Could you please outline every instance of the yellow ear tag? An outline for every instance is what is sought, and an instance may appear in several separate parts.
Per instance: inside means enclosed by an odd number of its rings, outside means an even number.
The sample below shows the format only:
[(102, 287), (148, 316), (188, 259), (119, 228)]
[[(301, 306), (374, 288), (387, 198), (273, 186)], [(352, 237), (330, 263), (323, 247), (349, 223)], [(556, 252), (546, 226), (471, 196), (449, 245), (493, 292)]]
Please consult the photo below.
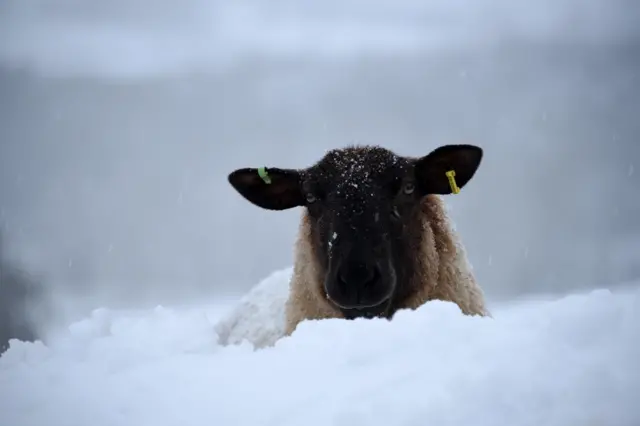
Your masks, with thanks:
[(455, 176), (456, 174), (454, 170), (451, 170), (446, 172), (446, 174), (448, 178), (451, 189), (454, 194), (458, 194), (460, 192), (460, 188), (458, 187), (456, 183)]

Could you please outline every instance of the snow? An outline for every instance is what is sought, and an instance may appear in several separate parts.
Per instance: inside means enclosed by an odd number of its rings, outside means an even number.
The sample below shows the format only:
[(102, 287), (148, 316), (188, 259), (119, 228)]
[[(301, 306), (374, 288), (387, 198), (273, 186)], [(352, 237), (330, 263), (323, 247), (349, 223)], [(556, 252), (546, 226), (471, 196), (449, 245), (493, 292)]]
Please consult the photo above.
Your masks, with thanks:
[[(640, 283), (615, 292), (602, 290), (549, 300), (526, 301), (492, 307), (493, 318), (466, 317), (452, 303), (432, 302), (415, 311), (402, 311), (392, 320), (327, 320), (302, 323), (294, 334), (260, 350), (243, 340), (265, 343), (282, 332), (283, 309), (291, 268), (273, 273), (236, 304), (173, 308), (161, 307), (147, 311), (125, 312), (101, 309), (47, 339), (47, 344), (12, 341), (10, 349), (0, 358), (0, 424), (4, 426), (235, 425), (323, 425), (397, 425), (552, 426), (582, 425), (631, 426), (640, 424), (637, 396), (640, 392), (640, 298)], [(220, 332), (226, 342), (218, 342)]]

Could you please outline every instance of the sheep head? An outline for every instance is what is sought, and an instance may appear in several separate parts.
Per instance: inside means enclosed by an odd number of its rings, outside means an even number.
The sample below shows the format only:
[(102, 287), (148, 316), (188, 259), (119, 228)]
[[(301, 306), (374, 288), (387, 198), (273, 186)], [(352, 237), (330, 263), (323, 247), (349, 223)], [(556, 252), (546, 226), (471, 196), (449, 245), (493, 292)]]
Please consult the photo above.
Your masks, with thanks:
[(228, 177), (229, 182), (237, 192), (254, 205), (269, 210), (284, 210), (300, 206), (306, 209), (310, 224), (310, 242), (322, 278), (318, 284), (330, 303), (340, 310), (346, 318), (388, 316), (391, 304), (409, 290), (402, 287), (416, 271), (413, 253), (420, 241), (422, 226), (420, 205), (425, 196), (432, 194), (444, 195), (453, 193), (447, 171), (454, 170), (457, 187), (461, 189), (471, 180), (480, 164), (483, 152), (481, 148), (473, 145), (445, 145), (422, 157), (414, 158), (400, 156), (389, 150), (375, 146), (353, 146), (329, 151), (316, 164), (304, 169), (260, 168), (244, 168), (233, 171)]

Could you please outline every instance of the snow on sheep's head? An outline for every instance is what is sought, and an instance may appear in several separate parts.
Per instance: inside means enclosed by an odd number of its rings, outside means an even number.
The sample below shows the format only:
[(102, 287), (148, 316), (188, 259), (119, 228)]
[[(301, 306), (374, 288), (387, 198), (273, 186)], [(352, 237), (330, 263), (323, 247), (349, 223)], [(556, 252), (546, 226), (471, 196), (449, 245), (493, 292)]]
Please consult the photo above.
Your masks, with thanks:
[(454, 169), (456, 186), (461, 189), (471, 180), (480, 164), (483, 152), (481, 148), (471, 145), (447, 145), (439, 147), (424, 157), (414, 158), (400, 156), (389, 150), (375, 146), (351, 146), (330, 151), (317, 163), (304, 169), (258, 168), (242, 168), (231, 173), (227, 178), (237, 192), (254, 205), (271, 210), (283, 210), (301, 206), (307, 209), (310, 227), (311, 245), (323, 277), (321, 293), (348, 318), (386, 316), (393, 301), (410, 290), (402, 287), (413, 274), (417, 236), (421, 231), (421, 201), (429, 194), (451, 194), (452, 190), (447, 172)]

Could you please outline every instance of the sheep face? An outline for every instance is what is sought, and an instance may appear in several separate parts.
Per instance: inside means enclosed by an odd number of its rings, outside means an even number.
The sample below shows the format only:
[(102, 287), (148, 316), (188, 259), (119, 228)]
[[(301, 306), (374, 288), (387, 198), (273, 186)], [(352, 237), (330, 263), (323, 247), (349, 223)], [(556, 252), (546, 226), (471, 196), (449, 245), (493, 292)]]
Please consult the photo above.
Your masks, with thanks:
[(445, 145), (420, 158), (402, 157), (384, 148), (373, 146), (355, 146), (329, 151), (320, 161), (306, 169), (265, 168), (266, 174), (254, 168), (239, 169), (229, 174), (229, 183), (248, 201), (264, 209), (281, 210), (302, 206), (307, 209), (310, 226), (310, 242), (320, 275), (316, 293), (326, 295), (326, 301), (341, 311), (345, 318), (390, 316), (393, 302), (410, 292), (406, 287), (415, 272), (415, 252), (422, 236), (421, 201), (429, 194), (450, 194), (452, 190), (446, 172), (454, 169), (457, 188), (463, 188), (474, 175), (482, 158), (482, 148), (470, 145)]

